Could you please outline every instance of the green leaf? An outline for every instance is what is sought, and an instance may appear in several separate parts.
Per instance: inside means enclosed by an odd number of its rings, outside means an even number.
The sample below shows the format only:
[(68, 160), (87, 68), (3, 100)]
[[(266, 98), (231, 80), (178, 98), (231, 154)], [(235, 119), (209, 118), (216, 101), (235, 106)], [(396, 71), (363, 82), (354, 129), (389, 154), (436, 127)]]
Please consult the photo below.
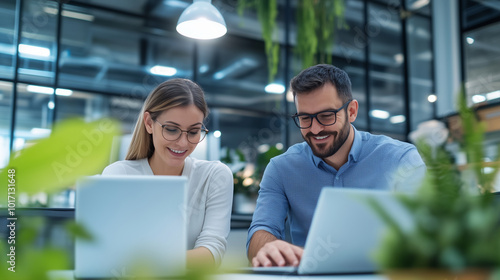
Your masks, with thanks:
[[(119, 124), (109, 119), (103, 119), (87, 123), (79, 119), (73, 119), (56, 124), (51, 135), (47, 138), (40, 140), (33, 145), (15, 154), (1, 174), (0, 178), (6, 180), (9, 170), (15, 170), (15, 179), (16, 193), (24, 192), (29, 194), (33, 194), (41, 191), (50, 192), (72, 185), (81, 176), (97, 174), (101, 172), (104, 166), (109, 165), (111, 148), (113, 137), (119, 133)], [(0, 199), (6, 201), (7, 192), (0, 192)]]
[(90, 232), (87, 231), (81, 224), (74, 222), (76, 221), (71, 221), (66, 224), (66, 229), (69, 233), (73, 235), (73, 237), (79, 238), (87, 241), (91, 241), (94, 239), (93, 238)]

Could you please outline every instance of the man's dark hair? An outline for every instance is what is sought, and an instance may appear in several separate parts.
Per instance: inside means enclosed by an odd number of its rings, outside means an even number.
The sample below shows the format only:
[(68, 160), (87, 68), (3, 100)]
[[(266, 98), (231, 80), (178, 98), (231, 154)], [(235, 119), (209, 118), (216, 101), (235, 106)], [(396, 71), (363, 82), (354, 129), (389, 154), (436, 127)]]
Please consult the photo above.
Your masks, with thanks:
[(317, 64), (319, 65), (312, 66), (302, 71), (291, 80), (291, 87), (294, 98), (298, 94), (308, 93), (322, 87), (327, 83), (331, 83), (336, 88), (340, 98), (344, 103), (352, 99), (353, 99), (351, 89), (351, 82), (346, 72), (332, 65), (324, 64)]

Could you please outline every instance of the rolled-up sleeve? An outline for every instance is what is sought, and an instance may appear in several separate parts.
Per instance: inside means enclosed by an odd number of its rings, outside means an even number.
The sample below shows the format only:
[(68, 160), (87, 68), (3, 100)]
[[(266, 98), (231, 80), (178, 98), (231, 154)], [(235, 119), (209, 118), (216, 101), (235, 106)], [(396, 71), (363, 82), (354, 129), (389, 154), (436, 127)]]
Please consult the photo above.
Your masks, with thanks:
[(248, 247), (251, 239), (254, 233), (259, 230), (264, 230), (272, 234), (279, 239), (284, 239), (285, 225), (285, 221), (288, 211), (289, 206), (284, 190), (283, 185), (280, 181), (275, 179), (280, 177), (274, 160), (271, 161), (266, 168), (260, 186), (259, 194), (255, 211), (253, 215), (252, 222), (249, 228), (246, 247), (248, 252)]

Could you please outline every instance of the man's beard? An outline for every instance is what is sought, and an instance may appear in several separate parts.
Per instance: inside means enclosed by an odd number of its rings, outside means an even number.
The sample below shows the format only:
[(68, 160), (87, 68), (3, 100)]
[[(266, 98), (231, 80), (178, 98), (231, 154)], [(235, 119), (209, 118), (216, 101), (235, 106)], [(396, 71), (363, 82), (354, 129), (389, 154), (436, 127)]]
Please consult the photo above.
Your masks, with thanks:
[[(326, 131), (323, 131), (318, 134), (314, 134), (310, 132), (305, 135), (306, 136), (302, 135), (303, 138), (308, 144), (311, 148), (314, 155), (318, 157), (323, 159), (331, 156), (335, 154), (343, 145), (346, 141), (349, 135), (350, 131), (350, 124), (347, 120), (345, 124), (339, 132), (335, 131), (330, 132)], [(317, 137), (325, 136), (329, 135), (333, 137), (333, 144), (328, 143), (316, 144), (312, 144), (310, 138)], [(328, 147), (327, 145), (332, 145)]]

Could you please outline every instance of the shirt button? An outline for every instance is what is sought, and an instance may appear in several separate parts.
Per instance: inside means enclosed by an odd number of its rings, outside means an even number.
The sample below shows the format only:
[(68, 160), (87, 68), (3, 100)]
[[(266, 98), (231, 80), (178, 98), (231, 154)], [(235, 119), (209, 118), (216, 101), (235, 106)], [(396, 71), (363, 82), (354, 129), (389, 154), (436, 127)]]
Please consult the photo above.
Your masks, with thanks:
[(336, 177), (335, 180), (338, 180), (340, 178)]

